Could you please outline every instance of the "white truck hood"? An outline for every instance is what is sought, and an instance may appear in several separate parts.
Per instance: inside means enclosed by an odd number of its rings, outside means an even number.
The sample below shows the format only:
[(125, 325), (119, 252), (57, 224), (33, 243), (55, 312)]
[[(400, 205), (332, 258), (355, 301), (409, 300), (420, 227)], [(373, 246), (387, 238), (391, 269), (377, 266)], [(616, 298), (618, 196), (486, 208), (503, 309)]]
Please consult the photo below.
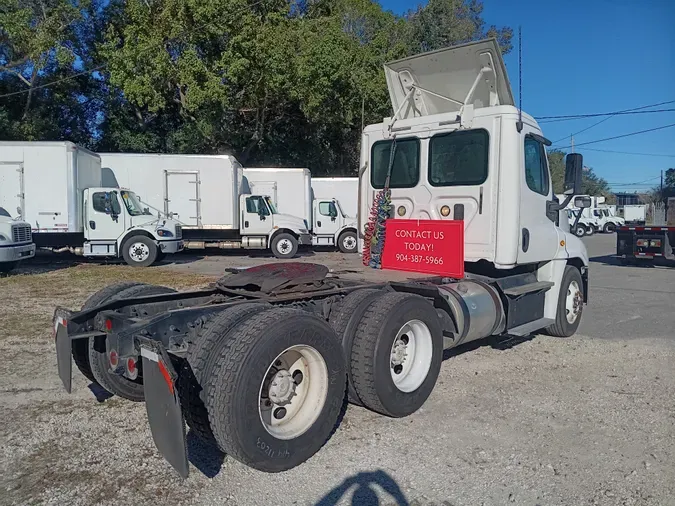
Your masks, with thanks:
[(304, 219), (294, 216), (282, 213), (278, 213), (273, 215), (275, 227), (282, 228), (287, 228), (296, 232), (297, 233), (308, 233), (308, 225)]
[(514, 105), (514, 99), (499, 46), (494, 38), (425, 53), (385, 64), (384, 69), (391, 102), (394, 112), (399, 111), (398, 118), (403, 119), (452, 112), (460, 112), (464, 105), (471, 104), (476, 108), (503, 105)]

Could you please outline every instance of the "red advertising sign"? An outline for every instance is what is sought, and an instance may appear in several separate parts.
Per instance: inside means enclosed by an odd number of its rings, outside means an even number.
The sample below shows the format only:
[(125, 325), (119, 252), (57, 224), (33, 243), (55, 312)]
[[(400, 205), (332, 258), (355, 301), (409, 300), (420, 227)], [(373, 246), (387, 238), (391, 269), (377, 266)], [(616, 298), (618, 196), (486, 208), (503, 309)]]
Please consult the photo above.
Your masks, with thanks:
[(464, 275), (464, 222), (456, 220), (418, 220), (388, 219), (386, 223), (384, 250), (382, 256), (382, 268), (387, 269), (431, 274), (462, 279)]

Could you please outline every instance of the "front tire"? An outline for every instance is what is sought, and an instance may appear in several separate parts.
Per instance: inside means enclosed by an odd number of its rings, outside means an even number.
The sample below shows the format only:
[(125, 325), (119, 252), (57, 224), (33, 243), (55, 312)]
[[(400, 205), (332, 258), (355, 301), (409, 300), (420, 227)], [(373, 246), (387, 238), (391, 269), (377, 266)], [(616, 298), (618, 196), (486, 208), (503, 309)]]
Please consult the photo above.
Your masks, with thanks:
[(615, 232), (616, 228), (615, 224), (613, 223), (606, 223), (603, 228), (603, 232), (607, 233), (611, 233)]
[(280, 233), (273, 238), (271, 246), (272, 251), (275, 257), (281, 259), (288, 259), (292, 258), (297, 254), (298, 248), (298, 242), (296, 238), (290, 234), (286, 233)]
[(123, 258), (127, 264), (133, 267), (147, 267), (153, 264), (158, 259), (158, 248), (154, 240), (148, 237), (136, 235), (126, 239), (122, 247)]
[(595, 231), (595, 230), (594, 226), (590, 225), (589, 224), (586, 228), (586, 230), (585, 235), (590, 236), (594, 235)]
[(351, 253), (356, 253), (358, 244), (356, 233), (352, 231), (346, 231), (341, 234), (338, 239), (338, 246), (341, 252), (346, 254)]
[(4, 262), (0, 263), (0, 274), (7, 274), (13, 270), (17, 267), (19, 262), (15, 261), (11, 261), (13, 262)]
[(586, 232), (587, 230), (585, 226), (581, 224), (578, 224), (574, 232), (577, 237), (582, 237), (586, 235)]
[(426, 401), (434, 387), (440, 371), (443, 349), (443, 340), (441, 324), (433, 305), (419, 295), (403, 293), (388, 293), (377, 300), (367, 308), (354, 338), (351, 356), (351, 370), (354, 387), (363, 405), (372, 410), (391, 417), (405, 417), (417, 411)]
[(565, 269), (561, 283), (556, 315), (555, 323), (547, 328), (546, 331), (549, 335), (556, 337), (570, 337), (576, 332), (581, 320), (583, 309), (583, 282), (580, 271), (576, 267), (568, 265)]
[(279, 472), (290, 469), (306, 461), (320, 449), (334, 431), (344, 407), (346, 384), (346, 371), (341, 349), (334, 331), (321, 319), (301, 310), (281, 308), (274, 308), (254, 316), (239, 325), (217, 349), (218, 360), (208, 381), (207, 410), (214, 436), (221, 450), (243, 463), (260, 471)]

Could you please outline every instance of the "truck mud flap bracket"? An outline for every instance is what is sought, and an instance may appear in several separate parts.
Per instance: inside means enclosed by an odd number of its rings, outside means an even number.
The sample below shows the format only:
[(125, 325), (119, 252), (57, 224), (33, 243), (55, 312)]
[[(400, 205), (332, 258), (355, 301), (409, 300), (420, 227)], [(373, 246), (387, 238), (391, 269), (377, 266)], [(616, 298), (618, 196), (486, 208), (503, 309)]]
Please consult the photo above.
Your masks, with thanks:
[(68, 331), (70, 312), (63, 309), (57, 308), (54, 314), (53, 320), (54, 324), (54, 334), (57, 359), (57, 368), (59, 376), (67, 393), (72, 393), (72, 341), (79, 339), (86, 339), (102, 334), (99, 332), (76, 333), (72, 334)]
[(140, 344), (143, 370), (143, 376), (146, 410), (153, 439), (157, 448), (163, 456), (179, 474), (184, 480), (189, 474), (189, 467), (187, 454), (185, 425), (176, 386), (177, 374), (165, 349), (159, 342), (143, 339)]

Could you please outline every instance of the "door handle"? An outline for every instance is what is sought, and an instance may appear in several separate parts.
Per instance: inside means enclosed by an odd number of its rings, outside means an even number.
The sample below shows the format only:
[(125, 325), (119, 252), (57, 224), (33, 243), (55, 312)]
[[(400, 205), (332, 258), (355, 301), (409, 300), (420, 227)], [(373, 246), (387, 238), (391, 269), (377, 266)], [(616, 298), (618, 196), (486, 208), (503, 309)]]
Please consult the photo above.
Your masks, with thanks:
[(96, 225), (95, 221), (91, 220), (90, 219), (89, 224), (90, 229), (94, 230), (96, 229)]
[(317, 221), (317, 226), (320, 227), (321, 227), (321, 221)]
[(244, 222), (244, 227), (247, 228), (249, 227), (249, 222), (247, 221)]

